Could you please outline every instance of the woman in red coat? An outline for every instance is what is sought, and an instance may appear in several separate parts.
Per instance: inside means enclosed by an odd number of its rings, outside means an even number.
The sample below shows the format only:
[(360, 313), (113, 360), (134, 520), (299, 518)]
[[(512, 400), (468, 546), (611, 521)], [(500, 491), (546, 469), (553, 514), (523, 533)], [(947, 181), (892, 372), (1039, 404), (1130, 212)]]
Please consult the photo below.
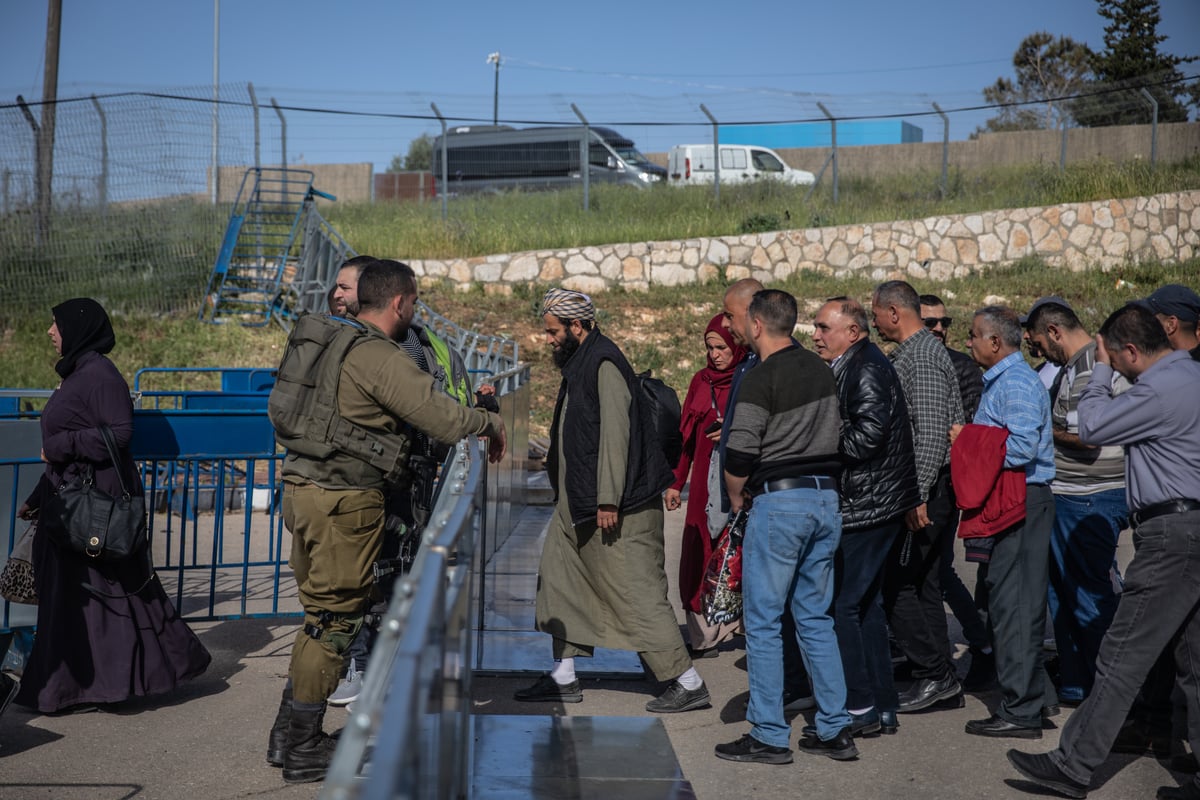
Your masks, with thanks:
[(684, 447), (680, 460), (674, 470), (675, 482), (665, 493), (666, 509), (675, 510), (681, 506), (681, 490), (692, 473), (679, 568), (679, 585), (694, 657), (716, 652), (715, 647), (732, 636), (741, 622), (712, 626), (706, 621), (701, 604), (701, 593), (705, 566), (723, 524), (719, 514), (710, 515), (706, 509), (709, 503), (710, 467), (715, 471), (714, 481), (723, 479), (713, 458), (735, 368), (745, 356), (745, 349), (735, 344), (722, 325), (723, 314), (716, 314), (709, 323), (703, 336), (707, 354), (707, 366), (693, 375), (682, 410), (681, 425)]

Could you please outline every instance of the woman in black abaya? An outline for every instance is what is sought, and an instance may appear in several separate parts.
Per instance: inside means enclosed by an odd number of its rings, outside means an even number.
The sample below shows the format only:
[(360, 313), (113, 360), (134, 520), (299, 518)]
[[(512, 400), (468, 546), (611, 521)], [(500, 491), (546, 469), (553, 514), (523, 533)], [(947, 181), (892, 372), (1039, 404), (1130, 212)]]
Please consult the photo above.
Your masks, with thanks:
[[(82, 709), (170, 691), (182, 682), (203, 673), (212, 658), (174, 608), (157, 579), (147, 580), (147, 559), (138, 556), (119, 563), (102, 563), (57, 547), (43, 529), (34, 539), (35, 583), (39, 597), (37, 633), (15, 702), (48, 713)], [(47, 465), (40, 482), (18, 513), (23, 519), (35, 518), (41, 506), (57, 487), (81, 474), (89, 463), (94, 468), (96, 488), (117, 496), (121, 489), (118, 472), (132, 492), (144, 490), (128, 447), (133, 431), (133, 410), (127, 383), (105, 354), (112, 350), (116, 339), (108, 315), (96, 301), (80, 297), (55, 306), (49, 336), (61, 358), (54, 367), (63, 381), (47, 402), (41, 418), (42, 456)], [(118, 463), (112, 463), (98, 427), (103, 423), (111, 429), (119, 451)]]

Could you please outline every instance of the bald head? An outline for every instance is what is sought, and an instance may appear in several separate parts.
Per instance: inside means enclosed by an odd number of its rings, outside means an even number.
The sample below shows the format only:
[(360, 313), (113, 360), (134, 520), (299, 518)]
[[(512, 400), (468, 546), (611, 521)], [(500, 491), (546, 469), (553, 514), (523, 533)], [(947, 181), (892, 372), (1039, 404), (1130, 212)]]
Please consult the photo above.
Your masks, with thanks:
[(749, 347), (751, 337), (748, 331), (748, 312), (751, 302), (756, 294), (765, 288), (761, 282), (752, 278), (737, 280), (727, 288), (724, 299), (722, 324), (736, 342), (744, 347)]

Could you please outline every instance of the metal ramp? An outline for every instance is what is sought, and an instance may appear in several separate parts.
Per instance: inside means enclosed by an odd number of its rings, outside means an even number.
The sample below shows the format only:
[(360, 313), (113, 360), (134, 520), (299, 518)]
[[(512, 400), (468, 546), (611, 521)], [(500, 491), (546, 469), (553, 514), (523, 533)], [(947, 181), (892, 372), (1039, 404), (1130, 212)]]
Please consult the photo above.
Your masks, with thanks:
[[(201, 320), (218, 323), (234, 320), (249, 326), (261, 326), (276, 318), (285, 325), (300, 310), (314, 310), (324, 304), (323, 294), (313, 289), (308, 275), (323, 272), (318, 262), (335, 259), (339, 264), (349, 247), (315, 210), (315, 197), (334, 198), (313, 188), (313, 172), (306, 170), (255, 167), (245, 172), (210, 279), (199, 315)], [(295, 285), (298, 279), (303, 290), (298, 291)]]

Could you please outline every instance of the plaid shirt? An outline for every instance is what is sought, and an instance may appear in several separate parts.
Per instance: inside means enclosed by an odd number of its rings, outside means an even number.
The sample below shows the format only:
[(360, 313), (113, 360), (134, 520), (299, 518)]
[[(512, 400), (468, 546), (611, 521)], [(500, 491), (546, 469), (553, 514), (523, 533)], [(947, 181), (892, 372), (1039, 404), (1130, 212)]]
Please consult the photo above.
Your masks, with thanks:
[(956, 372), (944, 344), (923, 327), (898, 345), (891, 356), (903, 390), (913, 431), (914, 453), (922, 503), (926, 501), (940, 470), (949, 463), (949, 430), (952, 424), (962, 424), (965, 420)]

